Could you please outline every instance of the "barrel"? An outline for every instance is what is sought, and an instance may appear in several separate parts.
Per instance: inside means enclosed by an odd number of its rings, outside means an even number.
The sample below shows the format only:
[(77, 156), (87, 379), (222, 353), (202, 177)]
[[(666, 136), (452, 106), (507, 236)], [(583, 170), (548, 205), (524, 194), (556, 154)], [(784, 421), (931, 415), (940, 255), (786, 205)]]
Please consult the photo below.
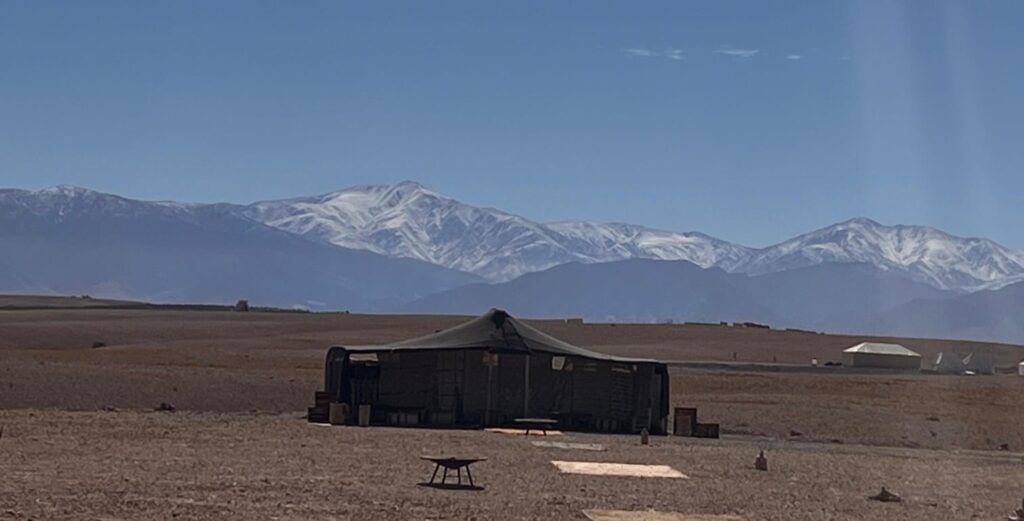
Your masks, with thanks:
[(329, 423), (333, 425), (344, 425), (348, 410), (348, 405), (344, 403), (336, 402), (329, 403)]
[(359, 405), (358, 414), (358, 425), (364, 427), (370, 425), (370, 418), (371, 406), (367, 404)]

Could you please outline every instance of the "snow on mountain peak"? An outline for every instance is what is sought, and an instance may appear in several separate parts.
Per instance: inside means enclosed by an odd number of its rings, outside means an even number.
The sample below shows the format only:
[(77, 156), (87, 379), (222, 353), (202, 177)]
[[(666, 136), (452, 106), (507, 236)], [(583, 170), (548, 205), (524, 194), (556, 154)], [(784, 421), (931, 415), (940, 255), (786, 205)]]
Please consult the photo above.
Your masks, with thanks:
[(247, 208), (246, 215), (272, 226), (344, 247), (363, 249), (392, 256), (414, 258), (477, 274), (494, 281), (501, 281), (568, 262), (600, 262), (637, 258), (689, 260), (708, 268), (724, 259), (735, 260), (745, 252), (745, 248), (697, 234), (679, 234), (623, 224), (603, 224), (580, 221), (565, 223), (542, 224), (498, 210), (467, 205), (414, 182), (407, 181), (398, 184), (359, 186), (318, 197), (257, 203)]
[(888, 226), (866, 218), (856, 218), (810, 232), (756, 252), (731, 269), (750, 274), (762, 274), (830, 262), (846, 262), (869, 263), (881, 269), (902, 272), (911, 278), (939, 288), (972, 291), (980, 289), (994, 289), (1024, 279), (1024, 254), (1010, 250), (990, 240), (957, 237), (937, 229), (925, 226), (896, 225)]
[(513, 214), (465, 204), (409, 180), (395, 184), (359, 186), (316, 197), (256, 203), (244, 209), (249, 217), (281, 229), (344, 247), (367, 250), (391, 256), (413, 258), (480, 275), (495, 282), (569, 262), (606, 262), (637, 258), (690, 261), (704, 268), (717, 267), (733, 272), (760, 274), (826, 263), (869, 263), (880, 269), (900, 273), (939, 288), (967, 291), (1000, 287), (1024, 279), (1024, 253), (1012, 251), (986, 239), (959, 238), (933, 228), (921, 226), (888, 226), (864, 217), (853, 218), (762, 249), (748, 248), (701, 234), (664, 231), (623, 223), (601, 223), (579, 220), (541, 224)]
[(96, 193), (91, 190), (73, 185), (62, 184), (41, 189), (35, 192), (36, 194), (43, 195), (59, 195), (69, 197), (79, 196)]
[[(541, 224), (511, 213), (468, 205), (410, 180), (392, 184), (364, 185), (316, 196), (255, 203), (247, 206), (222, 205), (224, 211), (238, 212), (254, 220), (315, 241), (397, 257), (416, 259), (502, 281), (569, 262), (595, 263), (633, 259), (686, 260), (704, 268), (716, 267), (732, 272), (755, 275), (829, 263), (863, 263), (947, 290), (966, 291), (998, 288), (1024, 280), (1024, 252), (1013, 251), (987, 239), (957, 237), (927, 226), (887, 225), (860, 216), (761, 249), (748, 248), (694, 232), (672, 232), (623, 223), (602, 223), (580, 220)], [(132, 216), (159, 211), (168, 216), (185, 216), (202, 205), (138, 201), (68, 185), (60, 185), (35, 191), (0, 189), (0, 203), (5, 203), (8, 213), (30, 214), (59, 222), (93, 216), (111, 215)]]

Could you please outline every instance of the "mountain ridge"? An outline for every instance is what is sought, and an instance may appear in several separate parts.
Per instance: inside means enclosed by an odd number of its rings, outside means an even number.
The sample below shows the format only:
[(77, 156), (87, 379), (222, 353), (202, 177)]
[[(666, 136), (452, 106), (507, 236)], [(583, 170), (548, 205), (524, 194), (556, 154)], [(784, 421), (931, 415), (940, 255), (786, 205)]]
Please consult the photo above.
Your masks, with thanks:
[(690, 261), (704, 268), (717, 267), (730, 272), (758, 275), (829, 263), (867, 263), (940, 289), (963, 293), (1001, 288), (1024, 280), (1024, 254), (984, 238), (955, 236), (933, 227), (916, 225), (884, 225), (865, 217), (848, 219), (763, 248), (747, 247), (698, 232), (674, 232), (621, 222), (604, 223), (579, 219), (543, 223), (501, 210), (469, 205), (410, 180), (393, 184), (361, 185), (318, 195), (256, 202), (246, 205), (227, 203), (202, 204), (167, 201), (141, 201), (64, 184), (35, 191), (11, 189), (0, 191), (3, 197), (33, 197), (41, 204), (81, 205), (104, 195), (118, 202), (109, 210), (130, 211), (137, 202), (185, 215), (200, 208), (217, 207), (279, 230), (317, 242), (348, 249), (368, 251), (388, 257), (413, 259), (477, 275), (496, 283), (569, 262), (598, 263), (640, 258)]
[[(335, 244), (394, 256), (415, 258), (481, 276), (495, 283), (569, 262), (608, 262), (637, 258), (690, 261), (702, 267), (719, 267), (731, 272), (761, 274), (832, 262), (869, 262), (880, 269), (897, 272), (940, 289), (967, 292), (1003, 287), (1024, 280), (1024, 252), (1014, 251), (986, 238), (958, 237), (932, 227), (915, 225), (884, 225), (864, 217), (848, 219), (763, 248), (752, 248), (696, 232), (672, 232), (633, 224), (572, 220), (542, 223), (500, 210), (472, 206), (408, 180), (392, 185), (364, 185), (309, 198), (258, 202), (243, 208), (247, 216), (275, 227)], [(326, 208), (308, 204), (317, 198), (329, 198)], [(383, 192), (390, 194), (386, 201), (365, 196)]]

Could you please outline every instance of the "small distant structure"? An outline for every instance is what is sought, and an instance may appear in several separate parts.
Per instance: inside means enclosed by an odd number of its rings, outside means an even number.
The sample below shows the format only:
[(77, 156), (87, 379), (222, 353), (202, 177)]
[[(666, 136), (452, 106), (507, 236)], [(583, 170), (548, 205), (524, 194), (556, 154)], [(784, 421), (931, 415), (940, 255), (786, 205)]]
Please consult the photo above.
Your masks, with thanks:
[(566, 318), (564, 321), (565, 324), (576, 325), (583, 325), (584, 323), (584, 319), (582, 318)]
[(934, 370), (935, 372), (943, 374), (962, 374), (965, 369), (963, 360), (950, 351), (943, 351), (938, 354), (935, 361)]
[(843, 351), (843, 365), (858, 368), (872, 368), (910, 370), (921, 370), (921, 355), (899, 344), (895, 344), (864, 342), (851, 347)]
[(979, 375), (994, 375), (996, 372), (996, 363), (994, 358), (990, 353), (982, 351), (973, 352), (963, 359), (964, 370)]
[(768, 463), (765, 455), (762, 449), (759, 454), (755, 460), (755, 469), (761, 471), (768, 471)]
[(234, 311), (239, 312), (249, 312), (249, 305), (248, 301), (244, 299), (239, 299), (236, 303), (233, 308)]
[(1018, 375), (1022, 377), (1024, 377), (1024, 361), (1023, 361), (1018, 364)]

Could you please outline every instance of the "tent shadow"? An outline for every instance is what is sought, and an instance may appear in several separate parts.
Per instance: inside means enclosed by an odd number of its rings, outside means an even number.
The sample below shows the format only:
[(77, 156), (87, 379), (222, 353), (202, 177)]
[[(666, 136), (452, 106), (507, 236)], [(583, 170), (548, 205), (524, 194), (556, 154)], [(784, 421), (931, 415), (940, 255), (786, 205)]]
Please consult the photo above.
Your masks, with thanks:
[(485, 489), (480, 486), (464, 484), (438, 483), (420, 482), (418, 486), (443, 490), (453, 490), (476, 491), (481, 491)]

